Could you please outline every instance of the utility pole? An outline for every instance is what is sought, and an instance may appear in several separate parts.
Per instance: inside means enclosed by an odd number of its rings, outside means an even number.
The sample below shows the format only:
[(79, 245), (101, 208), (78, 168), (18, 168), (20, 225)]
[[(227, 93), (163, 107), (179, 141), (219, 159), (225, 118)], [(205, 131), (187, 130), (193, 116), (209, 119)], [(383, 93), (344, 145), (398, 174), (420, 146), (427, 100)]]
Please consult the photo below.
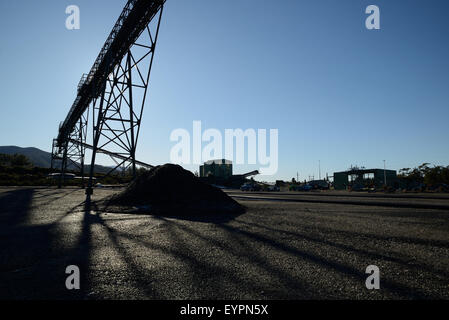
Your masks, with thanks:
[(319, 161), (319, 180), (321, 180), (321, 172), (320, 163), (320, 159)]
[(299, 182), (299, 172), (297, 172), (297, 180), (295, 181)]
[(384, 164), (384, 185), (386, 186), (387, 185), (386, 176), (386, 162), (387, 161), (383, 160)]

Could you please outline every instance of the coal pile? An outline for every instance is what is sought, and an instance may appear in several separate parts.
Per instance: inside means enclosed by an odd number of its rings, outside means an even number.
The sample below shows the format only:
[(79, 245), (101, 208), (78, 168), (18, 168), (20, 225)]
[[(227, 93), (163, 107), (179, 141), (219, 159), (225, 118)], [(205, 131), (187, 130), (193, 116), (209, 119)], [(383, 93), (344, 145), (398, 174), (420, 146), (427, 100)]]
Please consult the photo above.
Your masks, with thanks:
[(229, 213), (236, 214), (243, 213), (245, 209), (238, 203), (221, 190), (210, 185), (206, 184), (201, 181), (189, 171), (185, 170), (181, 166), (172, 164), (166, 164), (164, 165), (155, 167), (139, 176), (123, 191), (111, 197), (108, 201), (108, 206), (131, 206), (136, 207), (154, 214), (171, 214), (175, 215)]

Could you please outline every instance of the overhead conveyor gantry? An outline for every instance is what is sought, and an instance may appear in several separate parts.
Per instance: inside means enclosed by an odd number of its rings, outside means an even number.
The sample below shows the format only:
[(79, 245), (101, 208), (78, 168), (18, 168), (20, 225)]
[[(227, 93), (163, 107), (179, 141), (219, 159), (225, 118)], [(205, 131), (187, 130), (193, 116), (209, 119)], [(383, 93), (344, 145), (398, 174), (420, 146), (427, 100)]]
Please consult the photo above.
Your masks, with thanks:
[[(62, 174), (67, 168), (68, 160), (79, 164), (83, 176), (84, 160), (86, 148), (92, 150), (91, 169), (87, 193), (92, 194), (92, 180), (96, 157), (97, 153), (107, 154), (116, 160), (117, 167), (132, 168), (134, 176), (136, 171), (136, 165), (151, 166), (142, 162), (136, 161), (135, 154), (142, 116), (148, 89), (151, 69), (165, 0), (129, 0), (124, 8), (107, 39), (89, 73), (84, 75), (78, 85), (77, 96), (64, 121), (60, 124), (57, 138), (53, 141), (52, 163), (60, 159)], [(92, 123), (92, 144), (87, 143), (89, 123)]]

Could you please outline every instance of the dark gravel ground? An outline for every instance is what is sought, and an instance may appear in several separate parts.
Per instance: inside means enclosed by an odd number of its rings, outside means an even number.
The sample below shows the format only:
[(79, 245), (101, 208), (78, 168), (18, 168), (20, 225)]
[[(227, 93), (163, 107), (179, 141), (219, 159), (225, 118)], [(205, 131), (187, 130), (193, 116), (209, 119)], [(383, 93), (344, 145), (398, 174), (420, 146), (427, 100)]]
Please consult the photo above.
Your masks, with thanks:
[[(286, 202), (238, 200), (249, 209), (239, 216), (219, 215), (204, 217), (171, 217), (97, 212), (94, 203), (89, 207), (84, 204), (84, 191), (77, 189), (13, 188), (0, 188), (0, 299), (449, 299), (449, 212), (445, 210), (404, 208), (309, 202)], [(81, 290), (68, 291), (65, 287), (65, 267), (73, 264), (79, 266), (81, 271)], [(368, 265), (377, 265), (381, 271), (380, 290), (367, 290), (365, 286), (365, 270)], [(117, 190), (97, 189), (93, 200), (109, 196)]]

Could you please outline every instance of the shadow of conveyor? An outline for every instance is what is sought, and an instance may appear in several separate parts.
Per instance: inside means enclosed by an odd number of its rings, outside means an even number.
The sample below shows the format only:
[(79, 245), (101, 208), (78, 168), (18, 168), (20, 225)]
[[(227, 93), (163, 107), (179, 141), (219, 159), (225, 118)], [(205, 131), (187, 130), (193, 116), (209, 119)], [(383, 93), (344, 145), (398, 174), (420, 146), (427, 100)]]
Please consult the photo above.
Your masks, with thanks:
[[(1, 286), (0, 299), (24, 300), (33, 299), (84, 299), (89, 291), (89, 259), (91, 251), (91, 225), (97, 222), (96, 216), (91, 214), (91, 208), (90, 203), (81, 203), (65, 212), (63, 217), (55, 220), (51, 223), (45, 224), (26, 223), (31, 214), (37, 214), (30, 209), (34, 193), (34, 189), (19, 189), (7, 193), (0, 198), (0, 280)], [(82, 210), (81, 231), (79, 235), (75, 232), (70, 236), (76, 238), (74, 243), (67, 240), (67, 235), (60, 222), (62, 218), (71, 214), (79, 213), (80, 206)], [(65, 285), (67, 275), (65, 271), (68, 265), (77, 265), (81, 272), (81, 290), (68, 290)], [(65, 224), (65, 227), (73, 228), (73, 224)]]
[[(152, 279), (139, 264), (134, 263), (135, 258), (121, 242), (122, 237), (107, 223), (101, 218), (96, 202), (87, 200), (73, 206), (64, 212), (57, 212), (55, 218), (48, 223), (36, 223), (42, 203), (46, 206), (62, 199), (73, 191), (59, 193), (49, 192), (40, 192), (36, 194), (34, 189), (17, 189), (3, 194), (0, 198), (0, 273), (0, 282), (2, 286), (0, 293), (0, 299), (48, 299), (75, 300), (95, 298), (93, 293), (94, 274), (92, 267), (92, 254), (94, 247), (94, 241), (93, 228), (97, 225), (108, 234), (110, 248), (121, 255), (123, 260), (127, 262), (129, 271), (137, 276), (138, 280), (136, 284), (147, 297), (161, 298), (165, 295), (152, 288)], [(217, 214), (212, 215), (196, 214), (183, 215), (173, 214), (168, 214), (163, 217), (154, 216), (160, 219), (173, 218), (171, 219), (220, 224), (226, 223), (236, 218), (238, 214)], [(81, 290), (66, 290), (65, 281), (68, 276), (65, 272), (68, 265), (75, 265), (79, 267), (81, 278)], [(38, 201), (36, 207), (32, 205), (33, 200)], [(33, 198), (37, 194), (38, 200)]]
[[(338, 293), (326, 288), (319, 288), (290, 269), (286, 263), (278, 263), (279, 258), (291, 263), (304, 264), (333, 273), (363, 285), (366, 275), (352, 264), (308, 249), (302, 244), (311, 242), (320, 247), (328, 246), (337, 250), (342, 249), (358, 256), (386, 260), (404, 265), (405, 261), (392, 257), (370, 252), (346, 243), (335, 243), (319, 234), (341, 234), (348, 238), (360, 235), (321, 227), (317, 229), (320, 233), (306, 232), (309, 226), (297, 222), (296, 228), (285, 230), (280, 226), (263, 223), (263, 219), (256, 222), (238, 214), (184, 215), (175, 214), (155, 215), (149, 221), (154, 221), (162, 227), (159, 234), (143, 233), (132, 226), (123, 228), (118, 221), (127, 220), (123, 217), (104, 219), (99, 210), (97, 203), (86, 200), (67, 210), (47, 224), (26, 224), (30, 217), (35, 214), (32, 204), (35, 192), (31, 188), (0, 193), (0, 299), (86, 299), (106, 297), (102, 291), (92, 294), (104, 280), (95, 279), (95, 268), (100, 266), (93, 258), (93, 253), (106, 247), (116, 254), (125, 267), (121, 271), (131, 290), (125, 294), (138, 294), (138, 296), (152, 299), (183, 298), (224, 298), (246, 297), (287, 299), (338, 298)], [(406, 299), (420, 299), (439, 298), (431, 293), (410, 287), (405, 283), (391, 279), (384, 279), (383, 284), (384, 289)], [(65, 286), (65, 268), (69, 265), (77, 265), (81, 272), (81, 290), (67, 290)], [(150, 225), (144, 215), (141, 226), (146, 228)], [(72, 241), (67, 243), (67, 230), (71, 233)], [(154, 266), (152, 259), (165, 262)], [(103, 235), (103, 242), (98, 242), (99, 232)], [(62, 218), (72, 216), (68, 222)], [(171, 270), (165, 266), (178, 266)], [(199, 227), (203, 222), (209, 225)]]
[[(186, 281), (186, 288), (194, 288), (190, 293), (194, 299), (232, 297), (225, 295), (223, 288), (228, 287), (243, 288), (241, 292), (249, 293), (253, 297), (259, 297), (258, 293), (262, 291), (277, 299), (340, 299), (341, 292), (325, 287), (318, 287), (309, 281), (299, 277), (285, 264), (280, 263), (271, 257), (280, 256), (291, 263), (304, 264), (334, 274), (340, 278), (350, 280), (364, 290), (366, 276), (364, 267), (359, 268), (357, 264), (326, 253), (342, 250), (362, 261), (371, 260), (380, 260), (394, 263), (408, 269), (413, 268), (408, 261), (392, 253), (372, 251), (343, 241), (342, 243), (330, 240), (328, 236), (341, 231), (299, 224), (296, 231), (285, 230), (283, 225), (264, 224), (260, 222), (248, 221), (244, 216), (240, 219), (209, 216), (205, 217), (185, 216), (161, 216), (152, 216), (162, 223), (164, 232), (158, 237), (138, 237), (135, 232), (123, 231), (106, 221), (105, 225), (116, 246), (129, 265), (129, 269), (136, 273), (141, 279), (146, 279), (145, 268), (136, 263), (131, 250), (121, 241), (133, 242), (135, 246), (159, 253), (157, 257), (165, 257), (174, 261), (173, 265), (182, 265), (184, 269), (190, 271), (184, 279), (175, 272), (171, 274), (173, 281)], [(439, 299), (440, 294), (424, 288), (418, 288), (402, 279), (386, 277), (382, 280), (383, 293), (403, 299)], [(217, 263), (212, 259), (204, 259), (210, 254), (202, 252), (211, 252), (213, 257), (220, 256), (229, 261), (237, 260), (239, 264), (225, 263)], [(146, 291), (150, 298), (161, 298), (153, 293), (165, 293), (157, 286), (158, 280), (149, 286), (156, 284), (152, 291)], [(268, 286), (258, 279), (257, 273), (264, 274), (266, 279), (277, 282), (277, 286)], [(418, 269), (438, 275), (440, 270), (420, 265)], [(302, 246), (306, 242), (314, 247), (331, 247), (330, 251), (312, 250), (307, 246)], [(195, 222), (204, 222), (212, 224), (205, 229), (199, 227)], [(249, 276), (241, 271), (244, 264), (244, 270), (259, 270)], [(354, 238), (359, 233), (345, 233), (343, 238)], [(151, 276), (166, 282), (167, 277), (154, 274)], [(447, 276), (447, 272), (443, 270), (440, 275)], [(307, 233), (309, 227), (315, 229)]]

